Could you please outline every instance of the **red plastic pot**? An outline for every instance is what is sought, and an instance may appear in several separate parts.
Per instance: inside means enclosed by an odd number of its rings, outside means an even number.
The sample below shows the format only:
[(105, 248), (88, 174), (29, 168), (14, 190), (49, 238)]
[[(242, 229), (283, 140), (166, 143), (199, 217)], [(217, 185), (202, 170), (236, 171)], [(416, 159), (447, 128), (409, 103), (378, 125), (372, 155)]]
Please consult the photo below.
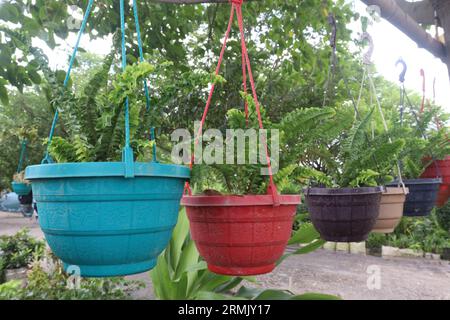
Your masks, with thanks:
[(263, 274), (270, 272), (275, 268), (276, 261), (280, 258), (284, 251), (291, 234), (293, 221), (297, 206), (301, 201), (299, 195), (279, 195), (280, 205), (274, 207), (272, 195), (224, 196), (184, 196), (180, 203), (185, 206), (190, 223), (191, 235), (202, 257), (206, 260), (209, 270), (219, 274), (239, 276)]
[(450, 196), (450, 156), (446, 156), (444, 160), (436, 160), (429, 165), (426, 169), (421, 176), (421, 178), (431, 178), (442, 177), (442, 183), (440, 186), (438, 196), (436, 202), (436, 206), (440, 207), (444, 206), (448, 200)]

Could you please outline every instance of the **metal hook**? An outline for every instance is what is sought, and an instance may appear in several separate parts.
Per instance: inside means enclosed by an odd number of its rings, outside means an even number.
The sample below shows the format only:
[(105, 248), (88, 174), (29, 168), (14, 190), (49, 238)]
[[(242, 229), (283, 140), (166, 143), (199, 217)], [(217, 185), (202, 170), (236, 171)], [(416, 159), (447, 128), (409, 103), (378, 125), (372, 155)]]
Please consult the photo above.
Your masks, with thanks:
[(335, 18), (333, 14), (331, 12), (328, 16), (328, 22), (332, 29), (332, 32), (330, 40), (330, 46), (334, 49), (336, 48), (337, 30), (337, 26)]
[(402, 58), (399, 58), (396, 63), (395, 65), (396, 67), (400, 64), (401, 64), (403, 68), (402, 71), (399, 76), (399, 81), (402, 83), (406, 82), (405, 81), (405, 75), (407, 71), (407, 66), (405, 62)]
[(371, 60), (373, 53), (374, 49), (374, 45), (372, 36), (367, 32), (364, 32), (361, 37), (360, 41), (368, 40), (369, 44), (369, 48), (367, 52), (364, 54), (363, 59), (363, 63), (367, 65), (369, 65), (372, 63)]

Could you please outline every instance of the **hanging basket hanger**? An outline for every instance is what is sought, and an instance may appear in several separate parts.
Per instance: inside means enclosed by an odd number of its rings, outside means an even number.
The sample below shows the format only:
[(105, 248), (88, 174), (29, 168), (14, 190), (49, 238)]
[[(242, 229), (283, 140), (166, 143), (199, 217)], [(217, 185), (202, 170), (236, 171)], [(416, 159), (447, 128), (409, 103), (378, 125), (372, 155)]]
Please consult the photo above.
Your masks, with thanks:
[[(245, 92), (247, 92), (247, 73), (257, 114), (259, 127), (261, 130), (264, 129), (262, 118), (260, 110), (260, 105), (257, 94), (246, 44), (244, 30), (244, 25), (242, 13), (242, 0), (230, 0), (231, 8), (229, 22), (225, 34), (218, 62), (215, 71), (215, 76), (219, 75), (221, 66), (223, 61), (224, 55), (234, 19), (235, 13), (237, 18), (239, 29), (241, 42), (242, 60), (243, 86)], [(272, 194), (273, 199), (273, 203), (276, 207), (280, 204), (279, 195), (273, 179), (273, 174), (267, 142), (263, 136), (262, 141), (266, 155), (266, 159), (268, 167), (269, 177), (269, 181), (268, 194)], [(215, 82), (211, 86), (198, 131), (195, 140), (195, 145), (198, 145), (200, 136), (201, 136), (210, 106), (215, 88)], [(248, 126), (248, 119), (249, 113), (248, 108), (248, 104), (245, 100), (244, 108), (245, 108), (246, 123)], [(190, 169), (192, 170), (195, 159), (195, 154), (192, 154), (190, 164)], [(190, 196), (192, 192), (188, 181), (185, 188)]]

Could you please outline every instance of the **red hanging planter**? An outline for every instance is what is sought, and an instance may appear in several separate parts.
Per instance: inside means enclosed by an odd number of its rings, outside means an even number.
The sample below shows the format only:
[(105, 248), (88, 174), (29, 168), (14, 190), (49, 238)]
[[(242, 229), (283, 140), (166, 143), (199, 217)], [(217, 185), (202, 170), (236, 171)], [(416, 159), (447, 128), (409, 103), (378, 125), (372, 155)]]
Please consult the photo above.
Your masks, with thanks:
[[(450, 196), (450, 156), (446, 156), (444, 160), (436, 160), (431, 163), (425, 170), (422, 174), (420, 178), (431, 178), (442, 177), (442, 184), (440, 185), (436, 203), (437, 206), (440, 207), (444, 206), (448, 200)], [(423, 160), (427, 162), (427, 159)]]
[(185, 206), (190, 223), (191, 235), (196, 244), (201, 256), (207, 261), (209, 271), (221, 274), (238, 276), (264, 274), (272, 271), (275, 267), (275, 263), (282, 255), (289, 239), (297, 206), (300, 202), (300, 195), (279, 195), (280, 206), (274, 206), (272, 195), (249, 195), (247, 196), (186, 196), (182, 198), (181, 204)]
[[(292, 226), (297, 206), (301, 200), (299, 195), (279, 195), (273, 180), (271, 164), (267, 143), (265, 140), (264, 143), (270, 182), (267, 195), (247, 195), (243, 196), (233, 195), (206, 195), (193, 196), (188, 182), (185, 189), (190, 193), (182, 198), (181, 204), (185, 206), (190, 223), (191, 235), (202, 257), (206, 260), (209, 270), (219, 274), (241, 276), (262, 274), (270, 272), (275, 268), (275, 263), (282, 255), (292, 232)], [(242, 0), (233, 0), (227, 29), (215, 74), (218, 75), (233, 21), (235, 10), (237, 17), (241, 37), (242, 57), (243, 87), (246, 92), (247, 71), (258, 118), (259, 128), (263, 130), (263, 123), (247, 50), (244, 37), (244, 31), (241, 7)], [(214, 83), (211, 87), (195, 143), (197, 146), (210, 105), (215, 86)], [(244, 103), (246, 118), (248, 125), (248, 104)], [(191, 170), (195, 159), (193, 154), (190, 165)]]

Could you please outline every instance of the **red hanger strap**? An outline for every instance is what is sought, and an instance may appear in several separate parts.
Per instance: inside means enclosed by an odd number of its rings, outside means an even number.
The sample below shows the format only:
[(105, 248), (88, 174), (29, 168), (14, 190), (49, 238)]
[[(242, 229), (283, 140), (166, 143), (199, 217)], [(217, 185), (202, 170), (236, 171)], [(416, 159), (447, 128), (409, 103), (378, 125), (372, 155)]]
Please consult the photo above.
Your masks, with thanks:
[[(256, 89), (252, 72), (251, 66), (245, 41), (244, 26), (242, 15), (242, 9), (239, 5), (236, 8), (238, 23), (240, 31), (242, 51), (245, 59), (246, 67), (248, 74), (252, 92), (258, 118), (259, 125), (260, 129), (264, 129), (260, 110), (260, 106), (256, 91)], [(264, 144), (266, 155), (266, 159), (268, 167), (270, 183), (268, 192), (274, 196), (274, 203), (279, 204), (278, 194), (276, 186), (273, 180), (273, 174), (270, 157), (269, 155), (267, 142), (264, 138), (262, 142)]]
[[(226, 48), (228, 38), (229, 38), (234, 17), (234, 5), (233, 5), (230, 12), (230, 16), (228, 26), (225, 34), (223, 43), (215, 73), (216, 77), (219, 74), (223, 59)], [(204, 124), (211, 104), (212, 98), (215, 88), (215, 84), (213, 83), (210, 90), (206, 104), (200, 124), (195, 140), (194, 144), (198, 146), (199, 138), (202, 133)], [(187, 189), (189, 195), (192, 195), (192, 193), (189, 182), (185, 183), (184, 193)], [(192, 170), (195, 159), (195, 153), (192, 153), (190, 164), (190, 169)]]
[[(242, 58), (243, 64), (242, 68), (243, 74), (244, 89), (246, 92), (247, 86), (246, 84), (247, 80), (246, 74), (248, 71), (248, 75), (258, 118), (259, 128), (263, 130), (263, 123), (260, 110), (260, 106), (257, 95), (249, 58), (245, 40), (244, 27), (242, 15), (242, 0), (231, 0), (232, 6), (228, 26), (225, 35), (218, 63), (215, 74), (219, 74), (221, 65), (223, 60), (224, 54), (234, 18), (234, 9), (236, 12), (241, 38)], [(279, 197), (276, 186), (273, 179), (273, 174), (270, 157), (269, 155), (267, 142), (264, 137), (262, 142), (264, 145), (265, 149), (270, 181), (269, 183), (268, 192), (273, 195), (274, 205), (279, 205)], [(207, 114), (210, 106), (215, 87), (215, 84), (212, 84), (198, 132), (194, 142), (196, 146), (199, 142), (199, 138), (202, 133)], [(185, 192), (187, 189), (190, 196), (192, 194), (189, 183), (186, 183)], [(190, 168), (192, 169), (195, 158), (193, 153), (191, 157)], [(246, 103), (245, 109), (246, 113), (246, 117), (248, 117), (248, 107)]]

